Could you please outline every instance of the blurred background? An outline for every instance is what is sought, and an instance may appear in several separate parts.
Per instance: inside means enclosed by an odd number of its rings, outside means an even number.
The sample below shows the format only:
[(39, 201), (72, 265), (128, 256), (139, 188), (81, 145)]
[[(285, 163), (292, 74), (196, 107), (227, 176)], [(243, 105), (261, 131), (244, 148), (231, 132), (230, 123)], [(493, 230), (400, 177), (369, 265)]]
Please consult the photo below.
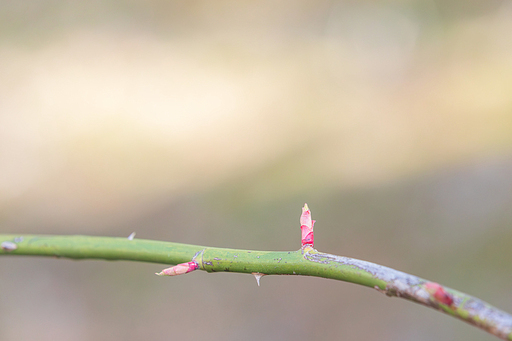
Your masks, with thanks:
[[(302, 205), (307, 202), (316, 221), (315, 247), (321, 251), (367, 260), (433, 280), (479, 297), (512, 313), (512, 1), (479, 0), (313, 1), (28, 1), (0, 0), (0, 233), (77, 234), (126, 237), (135, 230), (136, 237), (221, 247), (267, 250), (297, 250), (300, 246), (299, 218)], [(145, 263), (61, 260), (27, 257), (0, 258), (0, 339), (5, 340), (236, 340), (455, 340), (495, 340), (489, 335), (455, 319), (404, 300), (392, 299), (365, 287), (326, 279), (288, 276), (266, 276), (259, 287), (250, 275), (194, 273), (169, 279), (153, 275), (165, 266)]]

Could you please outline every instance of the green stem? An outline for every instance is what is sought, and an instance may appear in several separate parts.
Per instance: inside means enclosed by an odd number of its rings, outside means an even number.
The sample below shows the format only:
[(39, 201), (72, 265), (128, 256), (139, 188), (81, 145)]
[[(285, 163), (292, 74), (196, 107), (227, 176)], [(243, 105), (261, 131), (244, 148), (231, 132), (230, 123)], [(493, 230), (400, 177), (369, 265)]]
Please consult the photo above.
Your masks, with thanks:
[(80, 236), (22, 235), (0, 235), (0, 255), (27, 255), (61, 257), (75, 259), (96, 259), (137, 261), (168, 264), (178, 264), (193, 260), (198, 263), (200, 269), (209, 272), (222, 272), (255, 273), (267, 275), (301, 275), (322, 277), (350, 282), (374, 288), (390, 296), (401, 297), (433, 308), (463, 320), (505, 340), (512, 340), (512, 316), (476, 298), (463, 293), (396, 270), (365, 261), (318, 252), (307, 245), (297, 251), (255, 251), (205, 247), (185, 244), (138, 239)]

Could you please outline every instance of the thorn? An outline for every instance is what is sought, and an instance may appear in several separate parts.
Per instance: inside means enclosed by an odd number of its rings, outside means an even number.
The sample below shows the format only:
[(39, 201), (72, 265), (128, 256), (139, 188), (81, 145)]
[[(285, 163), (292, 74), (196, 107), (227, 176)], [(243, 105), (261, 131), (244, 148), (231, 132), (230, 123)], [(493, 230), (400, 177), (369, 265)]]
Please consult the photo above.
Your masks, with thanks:
[(1, 249), (7, 252), (10, 252), (15, 250), (19, 247), (14, 243), (9, 241), (5, 241), (0, 244)]
[(251, 274), (254, 275), (255, 278), (257, 282), (257, 285), (260, 286), (260, 280), (264, 275), (265, 277), (265, 274), (257, 272), (255, 272)]
[(127, 239), (129, 240), (133, 240), (136, 234), (136, 232), (132, 232), (128, 237)]

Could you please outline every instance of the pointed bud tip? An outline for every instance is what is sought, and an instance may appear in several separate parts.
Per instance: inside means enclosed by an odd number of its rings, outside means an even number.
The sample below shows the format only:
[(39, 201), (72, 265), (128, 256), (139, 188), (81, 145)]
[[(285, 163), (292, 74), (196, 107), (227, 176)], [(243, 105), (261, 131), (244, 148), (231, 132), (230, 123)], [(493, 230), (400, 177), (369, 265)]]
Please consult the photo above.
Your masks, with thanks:
[(305, 203), (303, 208), (303, 212), (306, 211), (310, 210), (309, 209), (308, 205), (306, 204), (308, 203)]

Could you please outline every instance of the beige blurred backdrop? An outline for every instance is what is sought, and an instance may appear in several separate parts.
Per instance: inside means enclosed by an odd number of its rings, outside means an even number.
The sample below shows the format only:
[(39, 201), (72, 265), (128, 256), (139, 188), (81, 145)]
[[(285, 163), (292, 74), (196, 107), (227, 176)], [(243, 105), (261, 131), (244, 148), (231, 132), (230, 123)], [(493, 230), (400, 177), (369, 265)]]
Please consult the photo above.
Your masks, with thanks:
[[(512, 313), (512, 1), (477, 0), (393, 1), (74, 1), (0, 0), (0, 232), (127, 236), (135, 230), (136, 237), (213, 246), (269, 250), (292, 250), (300, 248), (299, 214), (305, 201), (309, 204), (316, 223), (316, 246), (319, 250), (376, 262), (468, 292)], [(391, 299), (364, 287), (324, 279), (274, 276), (262, 278), (261, 288), (249, 275), (196, 273), (165, 279), (153, 274), (163, 266), (143, 263), (59, 260), (23, 257), (0, 258), (0, 340), (383, 340), (495, 340), (490, 336), (452, 318), (400, 299)]]

